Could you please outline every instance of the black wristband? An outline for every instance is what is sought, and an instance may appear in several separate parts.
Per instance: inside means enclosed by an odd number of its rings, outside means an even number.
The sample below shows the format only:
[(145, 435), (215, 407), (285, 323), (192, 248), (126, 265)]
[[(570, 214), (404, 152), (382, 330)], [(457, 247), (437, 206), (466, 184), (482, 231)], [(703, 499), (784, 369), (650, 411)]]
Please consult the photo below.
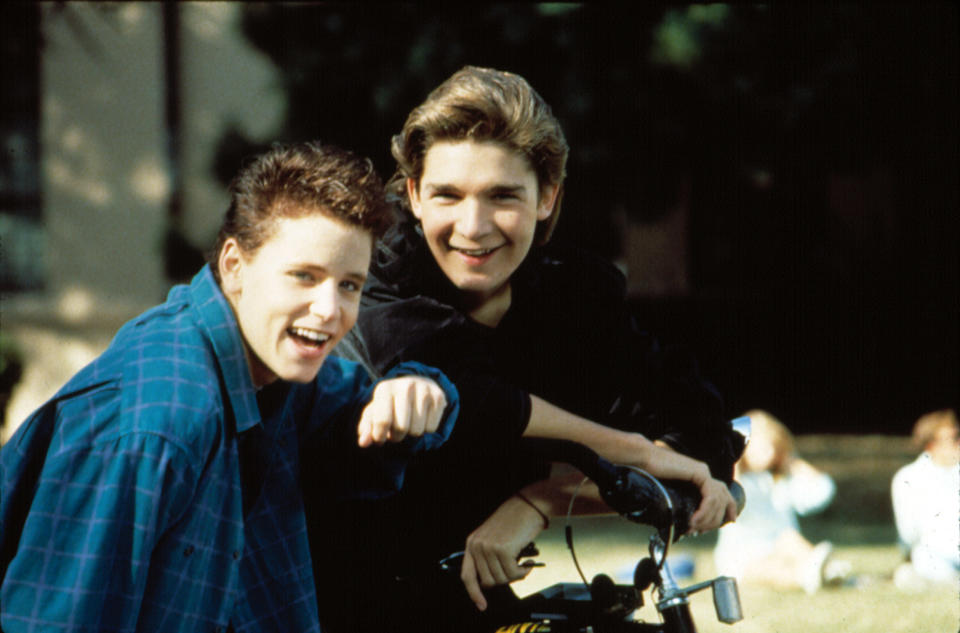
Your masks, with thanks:
[(549, 527), (550, 521), (548, 516), (530, 500), (524, 495), (520, 492), (516, 492), (515, 495), (530, 506), (542, 517), (544, 525), (543, 524), (543, 529), (547, 529)]

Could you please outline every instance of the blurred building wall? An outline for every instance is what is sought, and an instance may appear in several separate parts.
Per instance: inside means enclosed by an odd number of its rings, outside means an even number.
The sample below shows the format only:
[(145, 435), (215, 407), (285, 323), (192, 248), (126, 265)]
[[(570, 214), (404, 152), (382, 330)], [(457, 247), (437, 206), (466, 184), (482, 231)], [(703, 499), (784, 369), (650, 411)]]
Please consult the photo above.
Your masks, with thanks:
[[(40, 154), (42, 211), (45, 235), (46, 275), (44, 291), (3, 297), (3, 327), (23, 356), (23, 375), (10, 399), (0, 441), (7, 439), (23, 419), (106, 347), (119, 325), (163, 299), (171, 283), (165, 278), (162, 245), (169, 222), (173, 161), (180, 165), (182, 230), (201, 249), (209, 246), (228, 200), (223, 187), (214, 177), (210, 166), (223, 132), (232, 126), (251, 138), (269, 140), (284, 118), (284, 99), (274, 66), (242, 38), (238, 5), (231, 3), (178, 3), (179, 18), (181, 142), (170, 145), (165, 110), (166, 88), (163, 3), (44, 3), (40, 26), (43, 49), (41, 55)], [(170, 156), (170, 146), (180, 147), (179, 156)]]

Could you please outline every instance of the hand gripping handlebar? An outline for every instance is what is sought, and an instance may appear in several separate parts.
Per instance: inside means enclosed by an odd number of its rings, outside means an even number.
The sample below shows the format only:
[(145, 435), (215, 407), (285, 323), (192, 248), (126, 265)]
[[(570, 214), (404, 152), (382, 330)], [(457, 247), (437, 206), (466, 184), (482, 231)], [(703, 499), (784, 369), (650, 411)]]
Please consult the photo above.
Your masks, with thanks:
[[(689, 519), (700, 504), (700, 492), (692, 483), (683, 481), (661, 481), (634, 467), (613, 464), (585, 446), (569, 441), (537, 438), (524, 440), (525, 447), (532, 454), (542, 459), (567, 463), (575, 467), (597, 484), (602, 498), (610, 508), (631, 521), (656, 527), (664, 535), (673, 526), (676, 537), (686, 533), (689, 527)], [(738, 512), (743, 508), (745, 497), (742, 487), (736, 482), (732, 482), (727, 486), (737, 504)]]

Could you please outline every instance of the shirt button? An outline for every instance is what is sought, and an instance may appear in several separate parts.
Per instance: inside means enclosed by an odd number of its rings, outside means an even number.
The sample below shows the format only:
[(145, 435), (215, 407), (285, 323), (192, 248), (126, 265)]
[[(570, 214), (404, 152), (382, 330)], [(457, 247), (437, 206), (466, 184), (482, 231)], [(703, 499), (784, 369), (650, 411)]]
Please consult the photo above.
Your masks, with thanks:
[(235, 550), (232, 554), (234, 560), (239, 560), (241, 557), (241, 551), (239, 550)]
[(184, 556), (191, 556), (194, 551), (194, 546), (190, 545), (185, 548), (183, 552)]

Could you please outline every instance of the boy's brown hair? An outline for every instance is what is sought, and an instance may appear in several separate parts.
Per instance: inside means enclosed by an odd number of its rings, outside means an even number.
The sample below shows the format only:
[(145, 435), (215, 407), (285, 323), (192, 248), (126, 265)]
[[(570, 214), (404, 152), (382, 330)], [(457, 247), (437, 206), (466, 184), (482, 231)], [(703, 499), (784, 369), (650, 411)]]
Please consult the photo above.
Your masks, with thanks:
[(569, 149), (560, 125), (549, 106), (524, 78), (512, 73), (486, 68), (467, 66), (458, 71), (430, 93), (425, 101), (410, 113), (401, 132), (392, 138), (391, 151), (399, 167), (387, 186), (389, 192), (406, 208), (406, 179), (413, 179), (418, 187), (423, 173), (424, 159), (429, 148), (438, 141), (491, 141), (500, 143), (524, 156), (537, 176), (540, 193), (549, 185), (556, 185), (559, 191), (554, 209), (549, 218), (538, 223), (534, 243), (543, 244), (549, 240), (559, 215)]

